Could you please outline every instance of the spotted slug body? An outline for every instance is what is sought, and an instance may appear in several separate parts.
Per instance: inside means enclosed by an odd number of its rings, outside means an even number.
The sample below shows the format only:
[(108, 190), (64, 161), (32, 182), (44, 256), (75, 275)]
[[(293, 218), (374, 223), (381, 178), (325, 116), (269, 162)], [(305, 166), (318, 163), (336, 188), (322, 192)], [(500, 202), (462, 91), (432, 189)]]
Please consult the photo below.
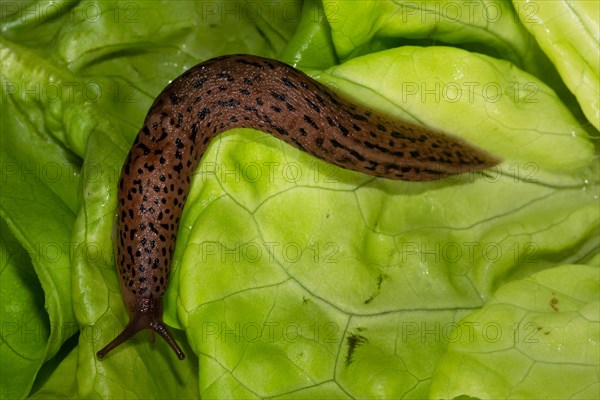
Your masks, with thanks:
[(130, 321), (125, 330), (97, 354), (100, 358), (142, 329), (151, 329), (163, 337), (181, 360), (185, 356), (162, 322), (162, 297), (167, 287), (181, 213), (189, 190), (190, 178), (212, 138), (228, 129), (244, 127), (267, 132), (300, 149), (337, 166), (380, 177), (413, 181), (435, 180), (450, 175), (483, 169), (495, 165), (499, 160), (483, 151), (455, 137), (402, 120), (390, 118), (350, 103), (298, 70), (278, 61), (249, 55), (232, 55), (215, 58), (199, 64), (184, 73), (165, 88), (152, 105), (128, 155), (122, 170), (118, 188), (117, 265), (121, 292), (130, 314)]

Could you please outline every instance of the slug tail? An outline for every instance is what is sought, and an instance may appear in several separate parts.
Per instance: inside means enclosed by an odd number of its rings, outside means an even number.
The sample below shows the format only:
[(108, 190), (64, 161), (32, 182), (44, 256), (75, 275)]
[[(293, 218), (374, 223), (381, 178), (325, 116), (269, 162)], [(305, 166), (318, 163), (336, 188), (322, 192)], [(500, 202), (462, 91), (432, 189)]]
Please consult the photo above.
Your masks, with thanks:
[(162, 320), (162, 302), (158, 299), (142, 299), (134, 309), (129, 323), (119, 335), (103, 348), (96, 353), (97, 357), (100, 359), (104, 358), (107, 354), (120, 345), (128, 340), (140, 331), (146, 329), (150, 329), (154, 332), (158, 333), (170, 346), (180, 360), (185, 359), (185, 355), (174, 339), (171, 335), (166, 326)]

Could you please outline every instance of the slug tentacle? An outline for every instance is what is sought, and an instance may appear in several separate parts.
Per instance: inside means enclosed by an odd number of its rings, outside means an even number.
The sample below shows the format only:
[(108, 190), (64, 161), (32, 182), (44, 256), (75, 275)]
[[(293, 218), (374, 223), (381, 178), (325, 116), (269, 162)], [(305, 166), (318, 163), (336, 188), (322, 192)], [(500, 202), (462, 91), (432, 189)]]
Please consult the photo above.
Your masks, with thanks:
[[(167, 286), (181, 213), (189, 190), (190, 178), (212, 138), (224, 131), (234, 128), (252, 128), (266, 132), (314, 156), (341, 167), (381, 177), (414, 181), (426, 181), (440, 179), (446, 176), (488, 168), (498, 163), (498, 159), (456, 137), (406, 121), (389, 117), (350, 103), (298, 70), (278, 61), (249, 55), (222, 56), (199, 64), (187, 71), (167, 86), (154, 102), (123, 166), (119, 183), (117, 225), (117, 261), (121, 291), (130, 311), (131, 321), (123, 333), (97, 354), (102, 357), (141, 329), (149, 328), (159, 333), (170, 345), (180, 359), (183, 354), (162, 323), (162, 298)], [(150, 311), (142, 312), (138, 310), (151, 303)]]
[(183, 352), (170, 334), (166, 326), (162, 320), (162, 299), (158, 298), (152, 299), (140, 299), (137, 306), (131, 313), (130, 321), (126, 327), (116, 338), (103, 348), (97, 352), (97, 357), (102, 358), (112, 350), (132, 337), (141, 330), (148, 329), (159, 334), (170, 346), (177, 355), (179, 359), (183, 360), (185, 356)]

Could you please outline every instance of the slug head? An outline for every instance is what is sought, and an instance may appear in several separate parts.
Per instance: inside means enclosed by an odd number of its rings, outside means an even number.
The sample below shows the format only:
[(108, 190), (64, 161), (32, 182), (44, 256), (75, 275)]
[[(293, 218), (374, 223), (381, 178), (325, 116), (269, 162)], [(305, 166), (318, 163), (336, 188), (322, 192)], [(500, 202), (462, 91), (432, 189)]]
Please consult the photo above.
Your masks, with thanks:
[(132, 337), (138, 332), (145, 329), (149, 329), (153, 332), (158, 333), (170, 346), (180, 360), (184, 359), (185, 355), (171, 335), (168, 330), (162, 319), (163, 308), (162, 305), (162, 299), (152, 298), (145, 298), (137, 300), (135, 307), (131, 311), (130, 321), (123, 331), (112, 341), (97, 353), (97, 357), (101, 359), (105, 357), (112, 350)]

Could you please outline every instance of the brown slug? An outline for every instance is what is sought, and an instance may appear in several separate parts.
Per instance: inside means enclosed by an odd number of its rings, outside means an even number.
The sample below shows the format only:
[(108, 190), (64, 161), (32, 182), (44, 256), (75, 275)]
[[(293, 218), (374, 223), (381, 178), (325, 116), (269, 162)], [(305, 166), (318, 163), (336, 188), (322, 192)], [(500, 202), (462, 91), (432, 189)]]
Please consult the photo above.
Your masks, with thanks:
[(286, 142), (323, 160), (341, 167), (380, 177), (413, 181), (437, 180), (446, 176), (487, 168), (499, 163), (498, 159), (456, 137), (403, 120), (391, 118), (348, 102), (305, 74), (281, 62), (250, 55), (228, 55), (208, 60), (189, 69), (166, 87), (153, 103), (127, 157), (118, 183), (117, 254), (118, 274), (121, 292), (130, 315), (130, 321), (123, 332), (96, 354), (101, 358), (139, 331), (148, 328), (161, 335), (181, 360), (185, 356), (162, 322), (162, 297), (167, 287), (180, 218), (190, 186), (190, 179), (209, 143), (216, 135), (233, 128), (252, 128), (269, 133)]

